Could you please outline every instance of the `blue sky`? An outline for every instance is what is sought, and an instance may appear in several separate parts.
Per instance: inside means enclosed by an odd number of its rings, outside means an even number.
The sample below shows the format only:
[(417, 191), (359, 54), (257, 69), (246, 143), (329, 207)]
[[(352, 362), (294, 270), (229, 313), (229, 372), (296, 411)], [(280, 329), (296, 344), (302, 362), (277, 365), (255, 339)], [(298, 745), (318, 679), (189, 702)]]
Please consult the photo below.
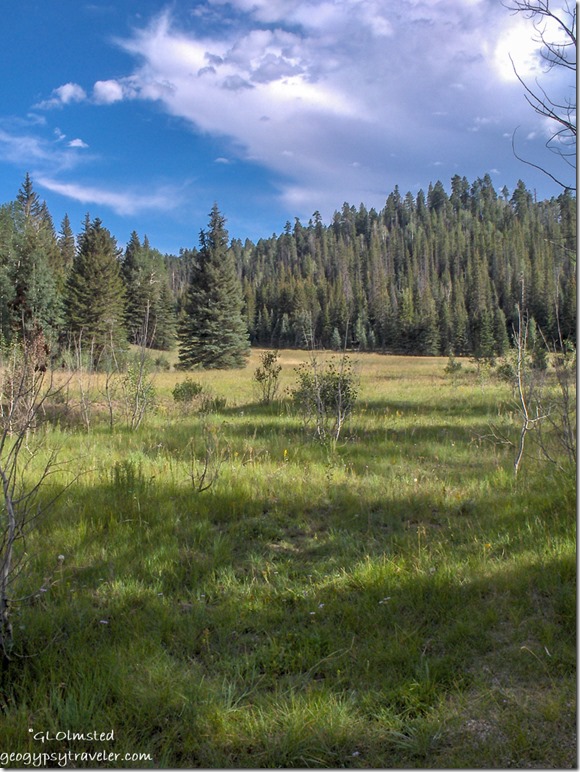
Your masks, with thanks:
[(0, 36), (0, 204), (14, 199), (27, 171), (59, 228), (66, 212), (77, 234), (86, 213), (100, 218), (124, 248), (133, 229), (164, 253), (195, 246), (214, 202), (218, 202), (232, 237), (257, 239), (281, 232), (286, 221), (299, 217), (305, 224), (316, 209), (327, 223), (344, 202), (381, 208), (395, 185), (415, 194), (440, 178), (447, 188), (454, 173), (472, 180), (489, 172), (498, 192), (505, 184), (512, 192), (519, 178), (541, 198), (559, 194), (560, 189), (545, 176), (518, 161), (512, 153), (512, 135), (517, 126), (518, 152), (535, 163), (551, 163), (544, 147), (551, 128), (532, 111), (512, 70), (510, 52), (522, 76), (563, 93), (558, 73), (543, 74), (531, 21), (509, 12), (498, 0), (177, 0), (118, 0), (114, 3), (78, 0), (20, 0), (4, 15)]

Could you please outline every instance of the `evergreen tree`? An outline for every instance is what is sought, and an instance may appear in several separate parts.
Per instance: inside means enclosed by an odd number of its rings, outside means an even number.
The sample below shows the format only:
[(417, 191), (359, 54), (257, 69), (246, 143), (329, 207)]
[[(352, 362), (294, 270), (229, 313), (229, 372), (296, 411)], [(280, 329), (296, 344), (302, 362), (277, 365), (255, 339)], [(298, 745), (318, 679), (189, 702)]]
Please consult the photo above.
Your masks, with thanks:
[(151, 347), (164, 350), (170, 350), (175, 343), (176, 329), (175, 304), (166, 276), (160, 282), (159, 291), (154, 310), (154, 323), (153, 336), (151, 342)]
[(52, 221), (45, 204), (41, 202), (35, 192), (29, 175), (27, 174), (18, 194), (16, 205), (13, 210), (13, 239), (12, 252), (7, 267), (14, 290), (9, 309), (13, 334), (34, 337), (41, 333), (48, 339), (54, 339), (62, 323), (62, 302), (58, 291), (54, 267), (55, 259), (58, 249)]
[(178, 332), (179, 340), (179, 366), (185, 370), (199, 365), (206, 368), (223, 369), (244, 366), (249, 350), (248, 332), (242, 309), (243, 304), (241, 286), (232, 254), (228, 250), (228, 236), (225, 226), (225, 220), (215, 204), (209, 217), (209, 230), (200, 233), (200, 250), (196, 263), (193, 267), (184, 315)]
[(147, 280), (141, 258), (142, 246), (137, 233), (133, 230), (121, 264), (121, 272), (124, 282), (126, 297), (126, 323), (129, 339), (132, 343), (137, 343), (142, 331), (145, 318), (148, 314), (146, 289), (145, 284)]
[(12, 271), (12, 267), (15, 257), (15, 203), (3, 205), (0, 209), (0, 345), (10, 342), (14, 333), (13, 316), (12, 312), (15, 293)]
[(133, 231), (125, 252), (121, 269), (126, 291), (126, 324), (130, 342), (141, 345), (143, 343), (151, 348), (166, 349), (171, 347), (175, 336), (174, 313), (174, 304), (169, 292), (167, 267), (160, 253), (151, 247), (146, 236), (141, 245), (137, 232)]
[(63, 287), (73, 265), (76, 252), (75, 239), (68, 215), (65, 214), (61, 226), (61, 230), (58, 239), (58, 245), (60, 252), (60, 262), (62, 274), (58, 277), (61, 281)]
[(125, 295), (119, 263), (120, 252), (114, 239), (98, 217), (91, 222), (87, 216), (84, 230), (79, 239), (79, 248), (67, 283), (66, 298), (66, 309), (68, 330), (75, 336), (81, 335), (87, 350), (91, 348), (94, 364), (98, 363), (106, 347), (110, 344), (121, 349), (126, 347), (127, 337), (125, 325)]

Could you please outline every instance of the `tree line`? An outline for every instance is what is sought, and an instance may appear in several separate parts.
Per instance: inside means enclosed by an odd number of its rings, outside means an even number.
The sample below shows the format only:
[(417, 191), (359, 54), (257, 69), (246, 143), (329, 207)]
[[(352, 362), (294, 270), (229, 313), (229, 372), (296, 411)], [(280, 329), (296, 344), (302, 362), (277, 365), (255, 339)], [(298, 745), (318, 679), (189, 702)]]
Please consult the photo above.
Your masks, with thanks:
[(317, 346), (406, 354), (492, 357), (506, 352), (522, 304), (549, 342), (568, 340), (576, 344), (576, 199), (567, 189), (559, 197), (537, 202), (521, 180), (512, 193), (506, 188), (497, 193), (488, 174), (470, 184), (465, 177), (453, 176), (449, 195), (440, 181), (415, 194), (402, 195), (396, 186), (381, 211), (344, 204), (327, 226), (316, 211), (307, 224), (287, 222), (282, 233), (256, 241), (229, 240), (224, 217), (215, 204), (196, 247), (182, 249), (179, 255), (164, 255), (134, 231), (123, 250), (99, 218), (86, 217), (81, 233), (75, 236), (66, 215), (57, 233), (48, 210), (27, 174), (15, 200), (0, 207), (0, 342), (5, 346), (20, 338), (45, 341), (51, 352), (60, 351), (71, 339), (84, 341), (96, 363), (108, 348), (137, 343), (165, 351), (178, 344), (181, 368), (242, 366), (249, 344), (275, 348)]

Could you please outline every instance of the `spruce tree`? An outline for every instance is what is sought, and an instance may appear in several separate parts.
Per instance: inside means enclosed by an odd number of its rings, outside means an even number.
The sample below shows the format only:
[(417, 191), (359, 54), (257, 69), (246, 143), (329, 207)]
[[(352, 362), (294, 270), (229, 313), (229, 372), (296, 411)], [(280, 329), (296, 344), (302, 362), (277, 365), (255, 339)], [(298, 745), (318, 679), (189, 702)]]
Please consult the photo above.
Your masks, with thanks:
[(13, 209), (13, 242), (8, 264), (8, 274), (14, 290), (9, 309), (13, 333), (24, 338), (32, 338), (41, 334), (53, 341), (62, 323), (62, 305), (54, 273), (54, 263), (58, 247), (53, 225), (45, 203), (40, 201), (27, 174), (18, 194), (16, 203)]
[(56, 277), (64, 283), (73, 266), (76, 249), (75, 240), (69, 218), (66, 213), (61, 224), (61, 229), (58, 238), (58, 245), (60, 252), (60, 261), (62, 276)]
[(146, 235), (142, 245), (137, 234), (133, 231), (125, 252), (121, 270), (126, 292), (126, 324), (130, 342), (140, 345), (144, 343), (149, 347), (161, 349), (169, 349), (173, 343), (175, 335), (174, 322), (174, 304), (170, 294), (166, 264), (160, 252), (151, 248)]
[(121, 349), (126, 347), (127, 338), (124, 324), (125, 306), (125, 297), (119, 262), (119, 251), (115, 240), (107, 229), (103, 227), (101, 220), (97, 218), (91, 223), (87, 217), (84, 230), (79, 239), (79, 248), (67, 283), (66, 306), (68, 329), (76, 337), (82, 334), (82, 339), (87, 348), (92, 348), (93, 364), (97, 364), (107, 346), (112, 345)]
[(184, 313), (179, 330), (179, 363), (182, 370), (198, 366), (214, 369), (224, 369), (244, 366), (249, 352), (249, 340), (246, 320), (242, 312), (243, 304), (241, 286), (232, 254), (228, 250), (228, 234), (225, 228), (225, 220), (215, 204), (210, 215), (209, 229), (200, 233), (200, 250), (193, 268)]

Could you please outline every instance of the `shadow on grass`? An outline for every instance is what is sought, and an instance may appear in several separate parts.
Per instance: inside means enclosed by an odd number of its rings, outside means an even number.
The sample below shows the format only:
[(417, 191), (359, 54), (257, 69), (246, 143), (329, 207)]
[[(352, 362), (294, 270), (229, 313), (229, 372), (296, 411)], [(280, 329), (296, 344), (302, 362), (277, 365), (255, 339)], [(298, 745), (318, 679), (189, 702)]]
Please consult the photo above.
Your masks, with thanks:
[[(437, 767), (439, 743), (415, 744), (412, 728), (432, 726), (431, 739), (468, 724), (469, 714), (453, 727), (444, 726), (444, 702), (480, 690), (483, 700), (513, 687), (534, 693), (539, 683), (551, 688), (573, 674), (575, 654), (575, 565), (572, 556), (492, 564), (484, 575), (468, 575), (425, 562), (410, 546), (357, 533), (355, 540), (339, 541), (321, 514), (308, 533), (281, 524), (278, 542), (268, 530), (239, 538), (238, 522), (217, 520), (201, 539), (194, 523), (231, 504), (227, 496), (215, 496), (204, 514), (190, 511), (191, 522), (154, 521), (152, 514), (172, 499), (180, 510), (187, 502), (172, 489), (149, 491), (147, 526), (130, 518), (114, 520), (95, 512), (94, 531), (78, 549), (91, 556), (70, 598), (46, 599), (45, 613), (59, 636), (49, 682), (70, 685), (49, 699), (57, 726), (76, 699), (77, 720), (122, 720), (121, 736), (129, 726), (138, 748), (147, 749), (170, 765), (211, 767), (234, 766), (350, 766), (355, 758), (363, 767), (398, 766), (419, 761)], [(12, 690), (37, 715), (47, 708), (19, 692), (18, 681), (47, 680), (41, 656), (16, 663)], [(514, 749), (498, 727), (494, 761), (514, 759)], [(89, 702), (85, 689), (97, 672), (102, 680)], [(315, 544), (314, 535), (329, 537), (330, 554)], [(518, 759), (528, 761), (537, 735)], [(110, 491), (92, 492), (100, 502)], [(332, 549), (339, 551), (340, 561), (332, 561)]]
[[(508, 699), (506, 689), (534, 695), (539, 687), (556, 692), (561, 679), (572, 680), (575, 663), (575, 562), (572, 554), (558, 554), (556, 545), (574, 524), (541, 498), (510, 499), (509, 491), (497, 491), (471, 503), (469, 510), (444, 507), (439, 496), (416, 493), (406, 499), (370, 494), (363, 502), (346, 486), (297, 495), (290, 481), (276, 483), (269, 494), (232, 482), (200, 495), (183, 486), (163, 484), (136, 474), (87, 488), (80, 485), (68, 494), (66, 506), (40, 527), (38, 538), (54, 545), (53, 534), (69, 529), (72, 558), (64, 580), (22, 619), (31, 629), (27, 653), (40, 652), (39, 656), (15, 661), (6, 675), (16, 713), (20, 706), (60, 728), (87, 731), (86, 724), (114, 725), (139, 748), (152, 751), (156, 765), (191, 767), (380, 766), (435, 765), (445, 751), (445, 704), (476, 692), (480, 702)], [(561, 758), (562, 736), (546, 730), (546, 721), (516, 698), (511, 714), (513, 737), (498, 722), (489, 744), (494, 764)], [(25, 743), (29, 718), (23, 712), (14, 732)], [(517, 750), (525, 717), (531, 742)], [(457, 718), (456, 730), (463, 731), (471, 716)], [(547, 537), (555, 539), (552, 554), (542, 547)], [(510, 538), (496, 548), (502, 528)], [(57, 642), (44, 653), (42, 639)]]

